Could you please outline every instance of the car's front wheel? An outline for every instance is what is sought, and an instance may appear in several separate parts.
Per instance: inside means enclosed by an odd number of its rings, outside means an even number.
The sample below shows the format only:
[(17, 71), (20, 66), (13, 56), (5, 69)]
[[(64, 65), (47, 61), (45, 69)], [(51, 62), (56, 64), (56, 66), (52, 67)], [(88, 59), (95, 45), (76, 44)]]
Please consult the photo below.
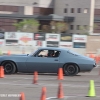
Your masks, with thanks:
[(78, 66), (74, 64), (65, 64), (63, 68), (64, 74), (68, 76), (73, 76), (78, 74), (79, 70), (78, 71)]
[(2, 65), (4, 68), (5, 75), (6, 74), (14, 74), (16, 71), (16, 67), (14, 63), (9, 61), (5, 61), (7, 62), (3, 62)]

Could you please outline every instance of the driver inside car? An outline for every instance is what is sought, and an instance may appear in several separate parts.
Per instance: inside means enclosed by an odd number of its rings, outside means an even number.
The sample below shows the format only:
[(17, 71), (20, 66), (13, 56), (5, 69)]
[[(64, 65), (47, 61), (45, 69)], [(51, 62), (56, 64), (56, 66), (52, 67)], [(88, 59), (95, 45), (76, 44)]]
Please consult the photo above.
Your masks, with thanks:
[(53, 51), (55, 50), (49, 50), (48, 53), (48, 57), (54, 57), (55, 52)]

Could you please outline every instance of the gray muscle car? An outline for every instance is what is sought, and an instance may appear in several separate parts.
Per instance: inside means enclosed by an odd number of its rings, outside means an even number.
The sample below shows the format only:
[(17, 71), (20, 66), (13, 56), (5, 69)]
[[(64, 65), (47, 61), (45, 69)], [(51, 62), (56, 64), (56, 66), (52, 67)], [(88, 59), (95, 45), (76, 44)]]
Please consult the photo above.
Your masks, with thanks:
[(40, 47), (42, 48), (38, 48), (34, 53), (30, 54), (14, 55), (10, 55), (0, 56), (0, 66), (3, 66), (4, 68), (5, 73), (8, 74), (12, 74), (18, 72), (33, 73), (34, 71), (38, 71), (38, 73), (57, 73), (59, 68), (63, 68), (63, 71), (65, 75), (72, 76), (78, 74), (80, 72), (90, 72), (95, 66), (96, 68), (96, 65), (95, 60), (76, 53), (70, 50), (63, 48), (46, 47)]

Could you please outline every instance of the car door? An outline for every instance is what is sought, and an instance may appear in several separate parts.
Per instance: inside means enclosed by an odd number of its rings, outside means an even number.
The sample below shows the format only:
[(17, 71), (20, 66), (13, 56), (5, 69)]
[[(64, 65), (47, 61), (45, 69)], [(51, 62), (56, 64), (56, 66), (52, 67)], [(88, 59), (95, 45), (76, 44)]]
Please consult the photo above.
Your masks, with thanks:
[(28, 70), (28, 72), (35, 72), (33, 71), (43, 72), (50, 73), (57, 72), (59, 63), (59, 57), (39, 57), (35, 56), (37, 57), (30, 57), (28, 58), (26, 63)]

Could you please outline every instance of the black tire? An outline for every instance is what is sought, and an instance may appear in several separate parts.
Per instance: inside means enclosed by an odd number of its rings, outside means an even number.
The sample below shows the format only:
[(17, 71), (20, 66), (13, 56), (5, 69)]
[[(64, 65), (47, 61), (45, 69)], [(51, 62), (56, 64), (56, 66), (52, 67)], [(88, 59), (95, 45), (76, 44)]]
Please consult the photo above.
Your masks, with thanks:
[(73, 64), (65, 64), (63, 68), (64, 74), (68, 76), (74, 76), (78, 74), (79, 70), (77, 65)]
[(14, 74), (16, 71), (16, 67), (14, 63), (10, 61), (7, 61), (5, 62), (1, 65), (5, 68), (4, 69), (5, 74)]

